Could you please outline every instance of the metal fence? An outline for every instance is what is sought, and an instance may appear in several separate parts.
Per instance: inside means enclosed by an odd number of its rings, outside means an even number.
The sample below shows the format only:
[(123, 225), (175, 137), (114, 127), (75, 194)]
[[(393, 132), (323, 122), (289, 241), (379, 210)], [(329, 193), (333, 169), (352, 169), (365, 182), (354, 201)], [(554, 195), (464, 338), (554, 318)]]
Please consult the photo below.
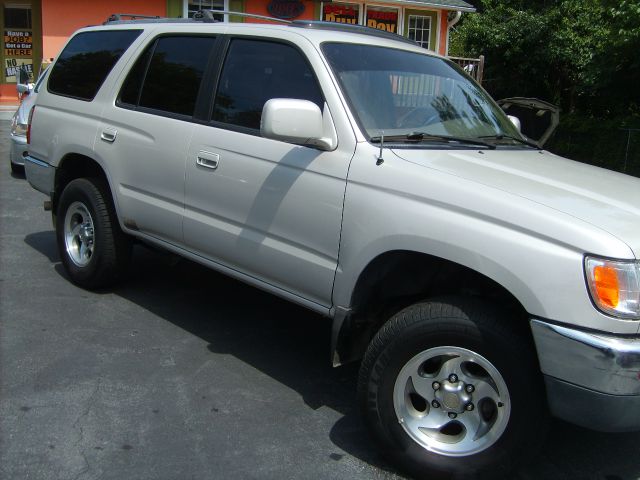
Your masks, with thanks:
[(600, 128), (590, 128), (580, 129), (564, 126), (562, 124), (544, 148), (565, 157), (634, 176), (640, 177), (640, 128), (633, 128), (620, 125), (616, 126), (606, 125)]

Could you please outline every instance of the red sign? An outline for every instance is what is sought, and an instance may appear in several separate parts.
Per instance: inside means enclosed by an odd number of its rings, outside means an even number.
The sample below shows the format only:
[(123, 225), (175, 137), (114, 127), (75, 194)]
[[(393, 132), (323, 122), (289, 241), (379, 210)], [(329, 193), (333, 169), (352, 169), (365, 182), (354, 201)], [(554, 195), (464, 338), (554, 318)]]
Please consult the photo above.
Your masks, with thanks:
[(323, 11), (323, 20), (331, 22), (354, 24), (358, 24), (359, 18), (359, 6), (357, 5), (330, 3), (332, 4), (325, 4)]
[(368, 27), (375, 28), (393, 33), (397, 33), (398, 13), (397, 9), (388, 9), (372, 7), (367, 8), (367, 17), (366, 24)]

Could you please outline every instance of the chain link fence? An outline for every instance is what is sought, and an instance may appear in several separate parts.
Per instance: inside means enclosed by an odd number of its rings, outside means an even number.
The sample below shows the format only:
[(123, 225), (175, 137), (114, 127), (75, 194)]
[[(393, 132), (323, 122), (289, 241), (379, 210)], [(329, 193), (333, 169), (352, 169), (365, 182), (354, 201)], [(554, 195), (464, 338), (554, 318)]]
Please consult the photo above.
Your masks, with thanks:
[(560, 126), (544, 148), (564, 157), (635, 176), (640, 178), (640, 128), (630, 127), (623, 124), (612, 122), (604, 122), (599, 126), (593, 125), (594, 121), (583, 121), (581, 126), (578, 120), (573, 120), (568, 123), (563, 123), (561, 119)]

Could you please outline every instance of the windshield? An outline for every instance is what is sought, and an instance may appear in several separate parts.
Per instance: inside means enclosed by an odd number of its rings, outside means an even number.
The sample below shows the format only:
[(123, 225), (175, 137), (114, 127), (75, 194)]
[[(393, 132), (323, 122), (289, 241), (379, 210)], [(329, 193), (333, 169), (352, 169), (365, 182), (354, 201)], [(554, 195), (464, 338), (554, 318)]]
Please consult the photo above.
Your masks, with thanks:
[(322, 49), (336, 75), (358, 121), (370, 139), (382, 136), (396, 140), (406, 135), (422, 134), (424, 141), (434, 141), (434, 137), (455, 137), (467, 139), (492, 139), (511, 144), (522, 144), (519, 132), (503, 112), (487, 94), (453, 63), (438, 57), (396, 49), (375, 46), (339, 43), (324, 43)]

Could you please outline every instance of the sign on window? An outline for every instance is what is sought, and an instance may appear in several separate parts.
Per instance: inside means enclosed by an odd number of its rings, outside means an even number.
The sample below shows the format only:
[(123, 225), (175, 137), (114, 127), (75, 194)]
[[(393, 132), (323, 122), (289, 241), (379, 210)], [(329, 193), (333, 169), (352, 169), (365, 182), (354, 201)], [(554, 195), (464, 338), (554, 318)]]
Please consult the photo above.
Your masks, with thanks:
[(375, 28), (393, 33), (397, 33), (398, 17), (398, 11), (397, 9), (381, 7), (367, 7), (367, 15), (366, 24), (368, 27)]
[(344, 4), (330, 3), (324, 5), (323, 12), (323, 20), (331, 22), (354, 24), (359, 24), (359, 5), (355, 4)]
[(8, 57), (19, 57), (32, 56), (33, 43), (32, 38), (32, 32), (23, 30), (4, 30), (4, 45), (5, 51), (4, 55)]
[(27, 81), (31, 81), (33, 78), (33, 59), (17, 58), (5, 58), (5, 78), (7, 83), (16, 83), (20, 75), (20, 70), (22, 69), (28, 74), (29, 78)]

